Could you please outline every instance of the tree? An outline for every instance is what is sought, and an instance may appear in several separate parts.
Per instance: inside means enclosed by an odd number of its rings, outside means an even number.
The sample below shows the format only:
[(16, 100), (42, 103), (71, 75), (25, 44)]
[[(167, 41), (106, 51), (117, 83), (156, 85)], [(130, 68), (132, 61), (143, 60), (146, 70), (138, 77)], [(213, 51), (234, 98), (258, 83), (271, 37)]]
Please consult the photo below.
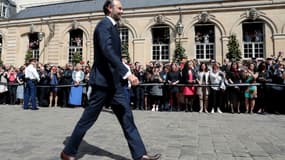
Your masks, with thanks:
[(82, 55), (80, 54), (81, 53), (77, 51), (73, 53), (72, 58), (72, 62), (74, 65), (81, 62), (82, 60)]
[(227, 53), (226, 57), (231, 60), (235, 59), (236, 60), (240, 60), (241, 58), (241, 53), (238, 41), (235, 34), (231, 34), (233, 35), (230, 35), (228, 44), (227, 45), (228, 49), (228, 53)]
[(0, 66), (4, 65), (3, 64), (3, 62), (0, 56)]
[(182, 59), (182, 58), (186, 57), (185, 50), (181, 45), (181, 43), (179, 42), (175, 44), (177, 45), (176, 46), (173, 57), (173, 62), (178, 62), (179, 63)]
[(34, 58), (33, 57), (33, 53), (31, 49), (29, 48), (26, 53), (25, 58), (25, 63), (29, 63), (30, 59)]

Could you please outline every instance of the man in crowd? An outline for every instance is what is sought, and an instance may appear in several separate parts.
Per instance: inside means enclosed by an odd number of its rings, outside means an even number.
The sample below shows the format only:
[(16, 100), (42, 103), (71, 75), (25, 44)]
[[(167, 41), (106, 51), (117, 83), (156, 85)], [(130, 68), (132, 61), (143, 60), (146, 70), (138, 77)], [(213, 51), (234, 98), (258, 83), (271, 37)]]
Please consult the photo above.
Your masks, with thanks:
[(25, 90), (24, 101), (24, 105), (23, 107), (25, 110), (30, 108), (28, 106), (30, 99), (32, 103), (32, 110), (38, 110), (36, 102), (36, 83), (41, 80), (40, 79), (39, 75), (36, 69), (36, 59), (32, 59), (31, 58), (30, 63), (26, 69), (25, 70), (25, 75), (26, 83)]

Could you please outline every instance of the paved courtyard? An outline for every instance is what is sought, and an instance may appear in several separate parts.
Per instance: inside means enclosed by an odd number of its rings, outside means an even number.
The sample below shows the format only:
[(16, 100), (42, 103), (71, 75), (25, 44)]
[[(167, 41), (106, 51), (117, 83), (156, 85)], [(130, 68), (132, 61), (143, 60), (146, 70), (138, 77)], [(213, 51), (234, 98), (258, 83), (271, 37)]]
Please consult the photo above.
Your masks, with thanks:
[[(162, 160), (285, 160), (285, 115), (231, 114), (207, 114), (176, 112), (156, 112), (134, 111), (135, 120), (149, 153), (156, 153), (158, 152), (162, 154)], [(23, 110), (18, 106), (13, 106), (1, 105), (0, 110), (0, 160), (59, 160), (58, 156), (83, 110), (82, 108), (71, 109), (67, 108), (41, 108), (37, 111)], [(79, 160), (129, 160), (131, 156), (119, 125), (114, 115), (111, 112), (104, 110), (96, 123), (87, 133), (83, 142), (82, 142), (78, 156)]]

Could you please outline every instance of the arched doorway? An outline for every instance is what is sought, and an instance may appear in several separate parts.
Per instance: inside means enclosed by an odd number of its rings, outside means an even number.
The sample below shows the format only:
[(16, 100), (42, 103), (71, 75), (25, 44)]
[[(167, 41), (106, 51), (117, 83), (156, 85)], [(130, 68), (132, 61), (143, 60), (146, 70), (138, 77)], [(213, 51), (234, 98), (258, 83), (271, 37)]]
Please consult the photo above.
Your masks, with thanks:
[(68, 62), (71, 63), (73, 62), (74, 54), (76, 54), (76, 53), (80, 55), (82, 60), (83, 50), (83, 31), (80, 29), (74, 29), (76, 30), (71, 30), (69, 33), (69, 39), (68, 56)]
[(29, 44), (29, 50), (31, 51), (32, 55), (32, 57), (38, 61), (39, 61), (39, 55), (40, 57), (39, 52), (40, 44), (39, 33), (37, 32), (32, 32), (34, 33), (30, 33), (28, 34)]
[(169, 51), (170, 45), (170, 28), (168, 25), (160, 24), (161, 25), (156, 25), (151, 28), (152, 38), (152, 60), (155, 61), (168, 62), (170, 59), (170, 55)]
[(247, 20), (242, 23), (243, 41), (243, 52), (244, 50), (243, 58), (247, 59), (250, 58), (264, 58), (265, 56), (265, 23), (261, 20)]
[(195, 24), (195, 54), (196, 59), (203, 61), (214, 59), (216, 53), (215, 52), (215, 25), (212, 23), (199, 23)]

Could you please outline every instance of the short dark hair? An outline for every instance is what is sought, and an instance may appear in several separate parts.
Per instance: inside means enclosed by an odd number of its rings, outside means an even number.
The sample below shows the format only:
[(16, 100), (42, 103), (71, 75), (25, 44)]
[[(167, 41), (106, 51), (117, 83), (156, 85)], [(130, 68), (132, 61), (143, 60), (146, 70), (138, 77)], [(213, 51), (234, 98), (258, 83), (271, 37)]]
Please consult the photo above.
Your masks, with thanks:
[(34, 58), (30, 58), (32, 59), (29, 59), (29, 63), (35, 62), (38, 61)]
[(114, 5), (113, 0), (106, 0), (103, 6), (103, 10), (105, 15), (108, 15), (109, 13), (108, 7), (111, 5), (113, 6)]

